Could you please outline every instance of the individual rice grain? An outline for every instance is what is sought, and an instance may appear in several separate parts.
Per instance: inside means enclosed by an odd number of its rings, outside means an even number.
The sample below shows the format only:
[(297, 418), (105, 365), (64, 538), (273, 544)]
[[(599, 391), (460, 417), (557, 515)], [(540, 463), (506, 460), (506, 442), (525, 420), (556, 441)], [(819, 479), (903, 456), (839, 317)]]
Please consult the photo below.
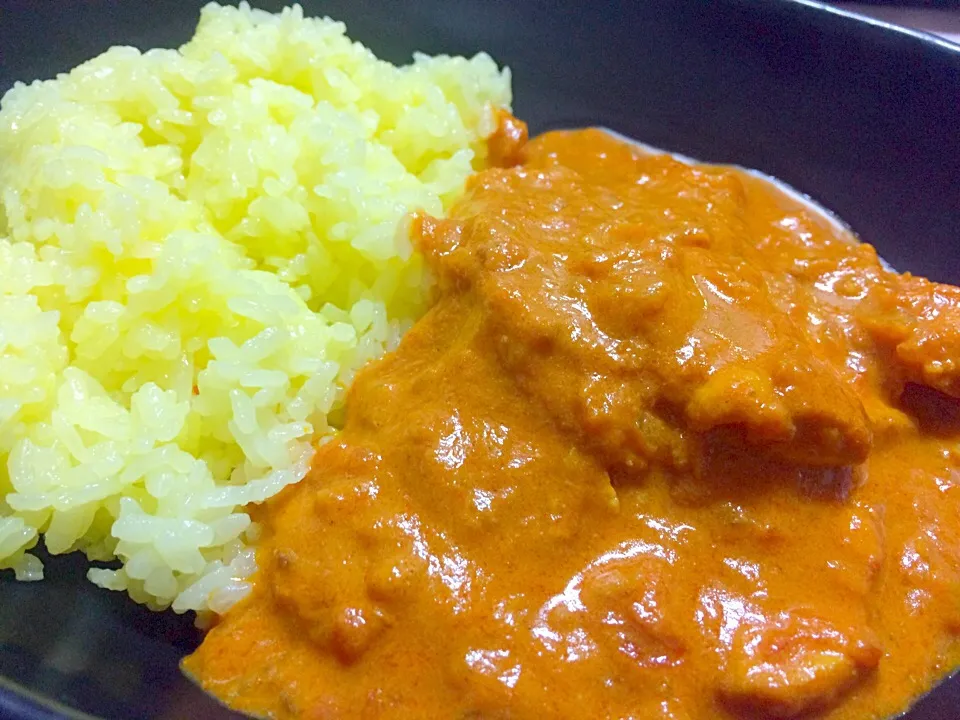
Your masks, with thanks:
[(278, 14), (211, 4), (204, 8), (194, 39), (178, 50), (115, 48), (52, 81), (14, 86), (0, 108), (0, 460), (0, 567), (12, 568), (19, 579), (38, 579), (43, 568), (30, 551), (42, 534), (49, 552), (83, 551), (96, 564), (89, 579), (156, 608), (222, 612), (245, 593), (255, 562), (250, 545), (256, 533), (244, 506), (265, 500), (305, 476), (317, 439), (330, 432), (356, 369), (390, 348), (425, 307), (427, 279), (405, 233), (404, 217), (415, 209), (441, 215), (461, 191), (467, 174), (484, 164), (484, 139), (494, 129), (494, 112), (510, 103), (509, 75), (483, 54), (470, 59), (416, 56), (412, 65), (396, 68), (347, 38), (342, 23), (305, 18), (297, 5)]

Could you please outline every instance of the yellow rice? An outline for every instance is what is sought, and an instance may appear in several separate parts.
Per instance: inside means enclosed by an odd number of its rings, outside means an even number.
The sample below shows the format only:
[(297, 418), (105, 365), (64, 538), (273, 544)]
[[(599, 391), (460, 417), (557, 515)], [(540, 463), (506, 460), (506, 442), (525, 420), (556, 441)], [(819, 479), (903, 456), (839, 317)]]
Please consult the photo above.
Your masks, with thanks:
[(416, 56), (412, 65), (396, 68), (347, 38), (340, 22), (305, 18), (297, 5), (277, 15), (211, 4), (204, 8), (194, 39), (178, 50), (114, 48), (57, 79), (14, 87), (3, 99), (0, 114), (0, 526), (0, 564), (25, 581), (42, 577), (42, 564), (30, 551), (42, 536), (51, 554), (82, 550), (91, 561), (90, 580), (155, 608), (222, 612), (247, 592), (256, 533), (244, 506), (262, 501), (305, 476), (313, 443), (332, 430), (355, 369), (389, 349), (424, 307), (427, 280), (404, 232), (403, 218), (414, 209), (440, 215), (460, 193), (467, 174), (484, 163), (484, 139), (493, 129), (495, 109), (510, 104), (509, 74), (482, 53), (472, 59)]

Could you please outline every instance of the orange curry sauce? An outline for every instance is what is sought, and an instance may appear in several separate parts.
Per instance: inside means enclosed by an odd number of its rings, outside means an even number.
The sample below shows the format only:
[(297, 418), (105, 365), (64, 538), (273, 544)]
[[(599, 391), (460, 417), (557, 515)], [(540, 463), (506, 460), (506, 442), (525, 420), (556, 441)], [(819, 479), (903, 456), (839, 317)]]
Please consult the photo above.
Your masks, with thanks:
[[(449, 220), (417, 219), (414, 237), (438, 279), (437, 302), (394, 352), (360, 373), (349, 396), (346, 427), (319, 450), (310, 476), (265, 506), (255, 591), (221, 620), (184, 666), (205, 688), (235, 708), (270, 717), (565, 718), (886, 717), (960, 662), (960, 394), (960, 289), (885, 271), (874, 251), (768, 183), (736, 169), (687, 165), (589, 130), (547, 134), (517, 150), (520, 164), (477, 174)], [(509, 132), (494, 142), (494, 154), (510, 156)]]

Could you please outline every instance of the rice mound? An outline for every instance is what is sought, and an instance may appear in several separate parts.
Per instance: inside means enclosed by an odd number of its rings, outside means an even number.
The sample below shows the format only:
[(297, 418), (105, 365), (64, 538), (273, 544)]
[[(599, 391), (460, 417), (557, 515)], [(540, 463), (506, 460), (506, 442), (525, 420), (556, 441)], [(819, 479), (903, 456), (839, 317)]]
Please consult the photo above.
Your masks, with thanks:
[(178, 50), (116, 47), (55, 80), (16, 85), (3, 99), (0, 111), (0, 461), (0, 565), (24, 581), (42, 578), (42, 563), (30, 552), (42, 534), (50, 554), (80, 550), (93, 562), (113, 562), (89, 569), (89, 580), (155, 608), (222, 612), (248, 591), (257, 529), (244, 506), (261, 502), (306, 475), (316, 440), (332, 432), (351, 378), (360, 366), (390, 349), (425, 306), (428, 279), (406, 236), (404, 218), (415, 209), (441, 216), (459, 194), (469, 173), (484, 166), (484, 140), (495, 127), (495, 109), (510, 107), (510, 76), (483, 53), (471, 59), (415, 56), (412, 65), (396, 68), (347, 38), (342, 23), (304, 17), (299, 5), (274, 14), (211, 4), (204, 8), (194, 38)]

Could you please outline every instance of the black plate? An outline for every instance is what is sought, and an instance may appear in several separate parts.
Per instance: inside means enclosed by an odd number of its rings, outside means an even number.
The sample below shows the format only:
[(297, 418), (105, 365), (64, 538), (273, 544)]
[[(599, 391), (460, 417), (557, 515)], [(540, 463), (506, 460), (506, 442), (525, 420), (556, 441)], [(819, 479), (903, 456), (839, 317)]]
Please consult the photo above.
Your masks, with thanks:
[[(393, 62), (406, 62), (413, 50), (468, 54), (484, 49), (514, 69), (515, 112), (530, 122), (533, 130), (601, 124), (648, 143), (705, 160), (735, 163), (776, 175), (835, 211), (897, 268), (960, 284), (960, 48), (914, 33), (893, 29), (797, 0), (648, 0), (633, 2), (539, 2), (535, 0), (435, 0), (380, 2), (368, 0), (304, 1), (307, 15), (327, 14), (347, 22), (351, 35)], [(150, 613), (119, 595), (101, 591), (84, 581), (81, 563), (68, 557), (47, 562), (48, 581), (28, 585), (0, 579), (0, 717), (29, 719), (83, 717), (65, 705), (105, 718), (233, 718), (180, 677), (176, 662), (199, 641), (187, 617)], [(202, 2), (177, 0), (53, 2), (0, 0), (0, 93), (16, 80), (52, 76), (96, 55), (111, 44), (173, 47), (188, 39)], [(960, 715), (960, 678), (953, 678), (922, 700), (908, 716), (912, 720), (956, 720)], [(256, 5), (276, 10), (282, 3), (261, 1)]]

